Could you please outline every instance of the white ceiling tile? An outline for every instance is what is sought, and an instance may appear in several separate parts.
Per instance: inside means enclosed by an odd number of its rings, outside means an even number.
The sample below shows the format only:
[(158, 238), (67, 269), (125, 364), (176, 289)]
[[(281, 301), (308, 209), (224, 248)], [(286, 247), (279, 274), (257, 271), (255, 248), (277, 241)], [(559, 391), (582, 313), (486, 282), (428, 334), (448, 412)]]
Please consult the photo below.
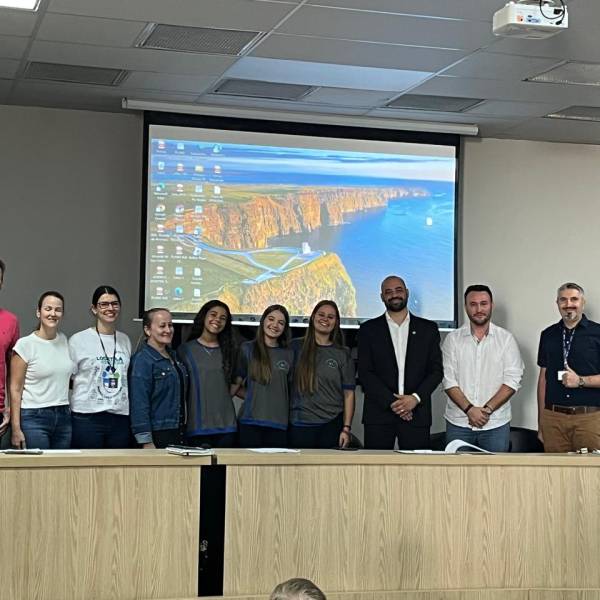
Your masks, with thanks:
[(47, 13), (44, 17), (36, 38), (37, 40), (97, 45), (125, 47), (132, 46), (147, 24), (146, 22), (84, 17)]
[(420, 46), (474, 50), (492, 42), (494, 38), (488, 23), (474, 21), (435, 19), (329, 8), (310, 6), (303, 6), (278, 28), (277, 33), (303, 34), (344, 39), (381, 42)]
[[(51, 82), (23, 81), (18, 84), (11, 99), (13, 103), (63, 107), (68, 108), (79, 108), (107, 110), (121, 112), (121, 99), (125, 96), (134, 97), (138, 99), (154, 100), (169, 102), (193, 102), (195, 95), (169, 94), (152, 91), (136, 90), (134, 95), (119, 88), (107, 88), (100, 86), (73, 85)], [(37, 103), (31, 101), (36, 99)]]
[(38, 15), (28, 11), (2, 11), (0, 22), (0, 35), (26, 36), (30, 36), (33, 31)]
[(129, 74), (121, 86), (122, 89), (129, 89), (168, 90), (172, 92), (184, 92), (192, 94), (199, 95), (204, 92), (215, 84), (217, 80), (215, 77), (195, 77), (162, 73), (140, 72), (134, 72)]
[(33, 44), (30, 54), (30, 60), (112, 68), (120, 68), (137, 71), (146, 71), (207, 76), (219, 76), (231, 65), (235, 62), (236, 58), (214, 55), (201, 55), (187, 53), (135, 48), (113, 48), (109, 47), (38, 41)]
[(551, 112), (561, 108), (561, 104), (529, 102), (517, 102), (499, 101), (491, 100), (483, 103), (467, 111), (468, 114), (493, 116), (498, 117), (539, 117), (544, 116)]
[(446, 67), (465, 56), (465, 51), (376, 43), (291, 35), (273, 34), (263, 41), (251, 52), (252, 56), (361, 66), (434, 72)]
[(569, 143), (577, 143), (600, 144), (600, 123), (541, 118), (537, 118), (522, 123), (507, 132), (507, 137), (518, 139), (542, 140), (549, 141)]
[(19, 67), (20, 61), (16, 60), (0, 58), (0, 78), (10, 78), (14, 77)]
[(455, 0), (451, 2), (447, 0), (370, 0), (366, 2), (362, 0), (308, 0), (308, 4), (315, 5), (386, 12), (400, 14), (407, 14), (438, 17), (457, 18), (472, 20), (492, 21), (493, 13), (501, 7), (501, 0), (476, 0)]
[(369, 108), (382, 105), (393, 97), (393, 93), (368, 90), (360, 90), (343, 88), (320, 87), (303, 98), (303, 102), (314, 103), (320, 103), (344, 106), (352, 106)]
[(296, 61), (291, 61), (261, 58), (246, 57), (241, 59), (227, 71), (226, 77), (249, 79), (274, 82), (334, 87), (343, 87), (359, 89), (391, 91), (395, 90), (399, 92), (423, 80), (432, 74), (424, 72), (369, 68)]
[(207, 94), (198, 100), (198, 104), (220, 105), (225, 106), (251, 108), (257, 108), (276, 111), (276, 110), (297, 112), (304, 113), (321, 113), (347, 115), (360, 115), (365, 112), (364, 108), (330, 106), (311, 104), (305, 102), (281, 101), (277, 100), (244, 98), (240, 97), (224, 97)]
[(0, 79), (0, 104), (8, 103), (7, 102), (9, 98), (9, 94), (14, 82), (13, 80), (5, 79)]
[(19, 60), (22, 58), (23, 54), (29, 43), (29, 38), (25, 37), (9, 36), (0, 36), (0, 57), (5, 58), (10, 58)]
[(593, 86), (579, 86), (529, 82), (485, 79), (438, 76), (411, 90), (411, 93), (439, 95), (464, 96), (477, 98), (529, 102), (554, 103), (568, 105), (573, 104), (600, 105), (600, 89)]
[(49, 7), (50, 12), (87, 16), (154, 22), (177, 25), (228, 28), (257, 31), (266, 31), (272, 28), (294, 8), (297, 3), (291, 3), (244, 0), (220, 0), (216, 1), (180, 0), (51, 0)]
[(505, 54), (492, 53), (481, 51), (470, 55), (454, 66), (445, 71), (444, 75), (452, 75), (462, 77), (517, 80), (522, 80), (533, 75), (550, 68), (556, 64), (556, 59), (550, 58), (536, 58)]

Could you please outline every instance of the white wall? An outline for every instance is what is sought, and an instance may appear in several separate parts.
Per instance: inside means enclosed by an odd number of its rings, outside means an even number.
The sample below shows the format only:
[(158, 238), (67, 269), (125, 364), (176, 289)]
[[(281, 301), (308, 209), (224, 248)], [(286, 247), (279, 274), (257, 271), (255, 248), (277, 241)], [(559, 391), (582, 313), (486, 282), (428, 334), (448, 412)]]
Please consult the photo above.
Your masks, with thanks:
[(521, 349), (526, 368), (523, 387), (513, 401), (514, 413), (513, 424), (537, 428), (535, 389), (537, 378), (537, 346), (541, 330), (559, 318), (555, 303), (556, 290), (565, 280), (580, 283), (586, 289), (588, 317), (600, 320), (600, 245), (597, 238), (600, 224), (600, 146), (489, 139), (469, 139), (464, 142), (463, 195), (461, 215), (462, 243), (462, 281), (464, 285), (481, 282), (489, 284), (494, 293), (496, 305), (494, 320), (511, 331), (516, 337)]
[[(142, 122), (139, 116), (23, 107), (0, 106), (2, 139), (0, 227), (0, 255), (8, 266), (0, 303), (18, 314), (24, 332), (34, 327), (34, 304), (42, 290), (56, 287), (66, 295), (65, 332), (69, 334), (86, 326), (91, 293), (98, 284), (113, 284), (122, 294), (124, 305), (122, 328), (135, 339), (141, 328), (131, 320), (137, 315), (141, 213)], [(600, 319), (600, 248), (596, 237), (599, 226), (600, 146), (561, 144), (489, 139), (466, 139), (463, 149), (463, 196), (461, 204), (462, 257), (459, 285), (484, 282), (492, 287), (496, 300), (495, 321), (515, 333), (527, 365), (523, 388), (514, 401), (514, 424), (535, 427), (536, 355), (539, 331), (558, 318), (554, 302), (556, 287), (565, 280), (574, 280), (586, 287), (589, 315)], [(433, 431), (442, 431), (443, 393), (436, 394)]]
[(91, 294), (99, 284), (113, 285), (120, 291), (124, 304), (122, 328), (135, 339), (140, 327), (131, 320), (137, 315), (139, 266), (142, 147), (142, 124), (139, 116), (10, 106), (0, 106), (0, 129), (2, 140), (0, 171), (0, 255), (7, 264), (4, 288), (0, 293), (0, 304), (19, 315), (23, 332), (30, 332), (35, 324), (35, 305), (41, 292), (48, 289), (56, 289), (65, 295), (66, 309), (63, 330), (68, 334), (88, 326)]

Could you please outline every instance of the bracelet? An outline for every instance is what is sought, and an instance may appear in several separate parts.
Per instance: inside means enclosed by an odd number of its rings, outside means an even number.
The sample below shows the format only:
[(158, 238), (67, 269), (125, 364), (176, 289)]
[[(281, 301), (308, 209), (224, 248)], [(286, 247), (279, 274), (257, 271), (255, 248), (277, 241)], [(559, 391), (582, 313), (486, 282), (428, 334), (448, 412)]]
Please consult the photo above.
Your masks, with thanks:
[(349, 425), (343, 425), (343, 428), (341, 429), (351, 431), (351, 426)]
[(470, 402), (469, 405), (464, 409), (463, 410), (465, 414), (468, 414), (469, 410), (474, 407), (473, 406)]
[(489, 415), (490, 415), (495, 411), (487, 404), (485, 404), (482, 410), (483, 410)]

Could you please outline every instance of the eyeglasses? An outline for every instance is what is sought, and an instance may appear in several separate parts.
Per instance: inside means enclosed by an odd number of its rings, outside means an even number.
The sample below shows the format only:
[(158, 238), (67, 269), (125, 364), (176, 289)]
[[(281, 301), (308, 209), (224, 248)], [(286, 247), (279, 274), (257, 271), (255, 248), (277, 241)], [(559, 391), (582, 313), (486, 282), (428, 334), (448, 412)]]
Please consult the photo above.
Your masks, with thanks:
[(98, 302), (96, 306), (100, 309), (116, 308), (115, 309), (120, 307), (120, 302), (118, 301), (114, 301), (110, 302)]

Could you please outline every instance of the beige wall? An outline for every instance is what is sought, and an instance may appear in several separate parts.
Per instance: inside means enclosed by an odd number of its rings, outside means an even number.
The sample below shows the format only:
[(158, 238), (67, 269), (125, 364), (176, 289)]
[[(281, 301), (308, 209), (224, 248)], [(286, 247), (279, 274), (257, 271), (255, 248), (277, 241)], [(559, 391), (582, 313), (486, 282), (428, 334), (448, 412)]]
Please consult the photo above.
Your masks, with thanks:
[[(0, 122), (3, 143), (0, 167), (2, 190), (0, 225), (0, 255), (9, 265), (0, 304), (18, 313), (25, 332), (34, 326), (33, 306), (40, 292), (51, 287), (64, 292), (67, 301), (64, 331), (69, 334), (88, 325), (87, 308), (92, 290), (101, 283), (113, 283), (121, 292), (125, 303), (122, 328), (135, 339), (140, 327), (131, 320), (137, 315), (141, 206), (142, 124), (140, 116), (9, 106), (0, 106)], [(527, 368), (523, 388), (514, 401), (514, 424), (535, 427), (536, 348), (540, 330), (558, 317), (553, 303), (556, 286), (566, 280), (577, 280), (588, 290), (590, 316), (600, 318), (600, 279), (597, 274), (600, 257), (600, 245), (595, 241), (598, 228), (600, 176), (600, 146), (562, 144), (490, 139), (466, 139), (463, 150), (461, 220), (462, 243), (459, 282), (487, 282), (496, 293), (496, 322), (510, 329), (518, 339)], [(444, 397), (438, 393), (433, 431), (443, 429), (442, 413)]]

